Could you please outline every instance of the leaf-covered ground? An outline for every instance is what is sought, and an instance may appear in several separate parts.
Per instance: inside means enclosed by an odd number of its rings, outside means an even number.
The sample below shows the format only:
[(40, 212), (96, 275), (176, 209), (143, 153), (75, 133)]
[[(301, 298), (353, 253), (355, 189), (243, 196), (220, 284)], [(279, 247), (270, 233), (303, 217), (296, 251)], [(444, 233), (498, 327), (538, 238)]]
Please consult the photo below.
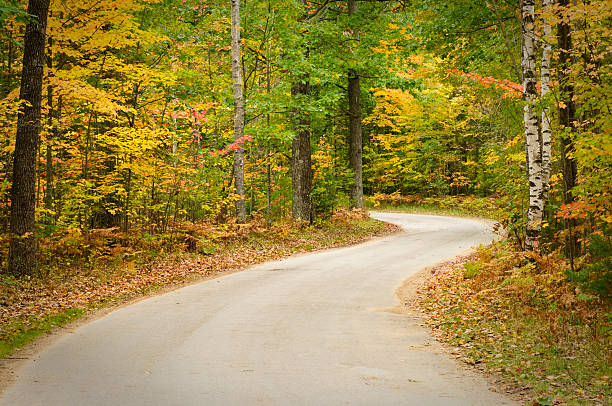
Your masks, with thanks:
[[(357, 243), (374, 236), (396, 231), (398, 227), (368, 218), (363, 211), (339, 212), (329, 220), (312, 227), (289, 222), (279, 223), (268, 228), (263, 221), (253, 221), (247, 224), (212, 225), (205, 223), (183, 229), (172, 237), (171, 242), (122, 234), (117, 230), (103, 230), (95, 237), (73, 236), (72, 240), (64, 238), (60, 240), (75, 255), (65, 252), (60, 266), (50, 261), (40, 277), (16, 279), (4, 276), (0, 280), (0, 359), (50, 329), (79, 317), (88, 310), (122, 302), (164, 287), (170, 287), (198, 280), (214, 274), (239, 270), (253, 264), (284, 257), (292, 254)], [(67, 250), (64, 246), (53, 246), (54, 250)]]
[(558, 256), (530, 257), (513, 250), (510, 244), (502, 242), (480, 250), (474, 256), (438, 268), (430, 279), (420, 288), (418, 301), (435, 336), (453, 347), (453, 351), (469, 364), (475, 365), (504, 378), (515, 390), (528, 398), (527, 404), (540, 405), (609, 405), (612, 398), (610, 379), (612, 372), (612, 306), (609, 302), (585, 294), (573, 284), (568, 282), (563, 270), (567, 266)]

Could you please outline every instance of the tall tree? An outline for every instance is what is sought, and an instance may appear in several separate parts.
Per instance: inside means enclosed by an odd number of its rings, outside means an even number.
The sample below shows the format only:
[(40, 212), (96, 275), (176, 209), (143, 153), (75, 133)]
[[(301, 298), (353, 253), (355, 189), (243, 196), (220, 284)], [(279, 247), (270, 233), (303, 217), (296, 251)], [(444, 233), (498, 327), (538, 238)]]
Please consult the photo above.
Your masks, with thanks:
[[(312, 221), (312, 200), (311, 196), (312, 182), (312, 165), (311, 160), (310, 129), (310, 120), (306, 112), (300, 111), (296, 108), (293, 113), (294, 117), (295, 136), (292, 141), (292, 154), (291, 165), (293, 197), (292, 210), (293, 218), (305, 221)], [(292, 88), (292, 96), (303, 103), (310, 93), (310, 86), (307, 77), (299, 78)]]
[[(359, 73), (356, 69), (352, 68), (348, 70), (348, 90), (349, 112), (349, 155), (350, 167), (353, 172), (353, 183), (351, 186), (351, 207), (363, 208), (363, 181), (362, 158), (363, 153), (362, 142), (361, 90)], [(349, 16), (355, 15), (358, 10), (358, 4), (356, 0), (348, 0), (348, 10)], [(352, 31), (352, 36), (354, 41), (359, 41), (359, 32), (354, 21), (351, 25)]]
[[(576, 161), (573, 155), (575, 148), (570, 135), (575, 126), (576, 106), (574, 99), (574, 87), (570, 76), (572, 44), (571, 26), (567, 15), (570, 5), (570, 0), (559, 0), (560, 12), (561, 13), (557, 30), (557, 37), (559, 50), (558, 71), (558, 79), (560, 91), (559, 115), (561, 158), (563, 186), (563, 204), (571, 204), (574, 200), (572, 189), (576, 185), (577, 167)], [(576, 255), (579, 247), (577, 238), (573, 235), (575, 226), (575, 219), (571, 218), (566, 220), (566, 224), (569, 234), (566, 240), (566, 253), (570, 258), (573, 268), (573, 259)]]
[(535, 0), (521, 0), (522, 32), (522, 53), (521, 60), (523, 79), (523, 97), (525, 104), (523, 108), (524, 131), (527, 150), (527, 158), (529, 193), (529, 204), (527, 216), (526, 237), (525, 247), (529, 250), (533, 249), (537, 246), (541, 233), (545, 192), (542, 177), (542, 156), (538, 122), (534, 105), (538, 99), (536, 69), (536, 57), (537, 41), (535, 31)]
[[(241, 56), (241, 48), (240, 43), (241, 39), (240, 28), (240, 0), (231, 0), (231, 58), (234, 104), (234, 135), (235, 141), (239, 143), (244, 140), (245, 104), (244, 102), (243, 91)], [(236, 203), (236, 209), (237, 217), (239, 222), (246, 222), (246, 216), (245, 194), (244, 173), (244, 150), (241, 145), (235, 150), (234, 157), (234, 169), (235, 191), (238, 196)]]
[(37, 266), (36, 250), (37, 244), (35, 234), (35, 189), (37, 156), (40, 131), (43, 70), (45, 59), (45, 42), (47, 18), (50, 0), (30, 0), (28, 6), (28, 13), (31, 17), (25, 31), (23, 61), (20, 96), (22, 103), (22, 111), (18, 117), (13, 169), (13, 179), (11, 191), (10, 242), (9, 250), (8, 272), (16, 276), (33, 274)]
[[(313, 176), (310, 137), (311, 139), (311, 117), (307, 108), (311, 92), (310, 77), (310, 67), (295, 65), (299, 73), (292, 77), (291, 94), (294, 104), (292, 116), (294, 135), (292, 141), (291, 168), (292, 194), (292, 217), (297, 220), (312, 222), (313, 218), (312, 189)], [(301, 0), (306, 9), (297, 21), (302, 24), (315, 17), (322, 8), (311, 13), (309, 1)], [(295, 51), (295, 53), (301, 52), (298, 57), (302, 64), (308, 63), (310, 52), (308, 44), (304, 44), (304, 48)], [(296, 39), (300, 41), (307, 41), (308, 29), (303, 29)]]
[[(551, 148), (552, 142), (551, 138), (552, 134), (550, 116), (550, 108), (546, 106), (543, 110), (541, 122), (541, 135), (542, 175), (542, 180), (544, 187), (545, 199), (548, 199), (548, 195), (550, 187), (551, 161)], [(551, 31), (551, 25), (545, 21), (543, 29), (544, 35), (542, 39), (542, 55), (540, 76), (541, 84), (541, 98), (545, 99), (550, 91), (550, 71), (552, 48), (550, 41)], [(554, 0), (542, 0), (543, 10), (546, 14), (551, 8)]]

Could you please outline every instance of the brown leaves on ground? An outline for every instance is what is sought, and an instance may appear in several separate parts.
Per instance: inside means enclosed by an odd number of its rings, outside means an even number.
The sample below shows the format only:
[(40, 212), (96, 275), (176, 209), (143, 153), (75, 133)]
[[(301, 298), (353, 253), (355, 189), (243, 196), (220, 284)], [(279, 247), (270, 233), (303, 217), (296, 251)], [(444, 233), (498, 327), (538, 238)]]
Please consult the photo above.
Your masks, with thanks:
[(435, 270), (434, 275), (419, 291), (419, 304), (436, 336), (454, 347), (454, 351), (466, 362), (473, 365), (484, 365), (490, 371), (498, 373), (514, 383), (515, 392), (536, 393), (533, 404), (582, 404), (586, 405), (605, 404), (612, 396), (608, 377), (611, 376), (612, 355), (610, 314), (612, 309), (610, 303), (582, 294), (576, 286), (568, 281), (563, 271), (566, 265), (560, 255), (539, 256), (515, 251), (509, 244), (501, 242), (480, 250), (476, 254), (455, 263), (449, 263)]
[[(29, 324), (31, 319), (73, 308), (91, 308), (128, 299), (162, 287), (174, 286), (214, 274), (239, 270), (253, 264), (281, 258), (292, 254), (356, 243), (377, 235), (393, 232), (398, 228), (368, 218), (365, 211), (338, 212), (330, 219), (314, 226), (282, 221), (268, 228), (261, 219), (245, 224), (186, 224), (165, 236), (120, 233), (118, 229), (94, 230), (85, 237), (76, 230), (72, 230), (72, 240), (65, 235), (61, 237), (55, 255), (66, 255), (57, 261), (54, 268), (43, 272), (42, 277), (17, 279), (6, 277), (0, 278), (0, 340), (4, 340), (14, 333), (11, 326), (18, 322), (21, 326)], [(90, 249), (79, 261), (75, 255)], [(47, 242), (47, 256), (51, 248)]]

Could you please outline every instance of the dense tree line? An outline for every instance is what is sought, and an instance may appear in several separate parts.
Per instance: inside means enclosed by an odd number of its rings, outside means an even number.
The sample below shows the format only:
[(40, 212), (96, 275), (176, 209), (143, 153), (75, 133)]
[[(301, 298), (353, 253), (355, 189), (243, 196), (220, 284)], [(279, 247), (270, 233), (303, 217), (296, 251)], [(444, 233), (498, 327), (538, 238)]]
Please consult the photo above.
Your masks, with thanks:
[[(47, 14), (42, 2), (30, 1), (30, 12), (18, 1), (1, 8), (2, 61), (0, 226), (11, 235), (11, 273), (31, 273), (35, 263), (24, 260), (35, 251), (35, 236), (42, 238), (69, 227), (85, 230), (113, 227), (161, 232), (183, 221), (225, 221), (234, 214), (240, 222), (252, 216), (265, 216), (269, 220), (286, 215), (309, 222), (342, 206), (364, 207), (364, 194), (391, 193), (434, 195), (475, 194), (499, 198), (500, 219), (524, 248), (553, 250), (562, 245), (573, 261), (591, 235), (610, 236), (610, 98), (609, 3), (602, 1), (579, 3), (475, 1), (325, 1), (118, 0), (106, 1), (51, 1)], [(40, 33), (47, 15), (46, 39), (34, 41), (33, 32)], [(30, 48), (37, 49), (38, 60), (32, 59)]]

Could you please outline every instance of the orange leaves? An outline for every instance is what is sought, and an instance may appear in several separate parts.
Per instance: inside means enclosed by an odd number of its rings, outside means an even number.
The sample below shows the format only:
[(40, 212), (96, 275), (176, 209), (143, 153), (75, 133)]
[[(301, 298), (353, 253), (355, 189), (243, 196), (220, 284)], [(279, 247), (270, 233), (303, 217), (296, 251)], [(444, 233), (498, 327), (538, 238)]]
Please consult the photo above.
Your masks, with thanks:
[(237, 139), (233, 142), (229, 144), (224, 148), (220, 150), (210, 152), (210, 156), (214, 157), (222, 156), (226, 155), (232, 151), (236, 151), (243, 148), (244, 143), (247, 141), (250, 141), (254, 138), (250, 135), (247, 134)]
[(467, 73), (457, 69), (448, 69), (447, 71), (449, 75), (465, 78), (483, 85), (487, 87), (493, 87), (502, 90), (504, 98), (519, 98), (522, 96), (523, 86), (517, 83), (504, 79), (502, 80), (494, 78), (490, 76), (484, 77), (472, 72), (467, 72)]

